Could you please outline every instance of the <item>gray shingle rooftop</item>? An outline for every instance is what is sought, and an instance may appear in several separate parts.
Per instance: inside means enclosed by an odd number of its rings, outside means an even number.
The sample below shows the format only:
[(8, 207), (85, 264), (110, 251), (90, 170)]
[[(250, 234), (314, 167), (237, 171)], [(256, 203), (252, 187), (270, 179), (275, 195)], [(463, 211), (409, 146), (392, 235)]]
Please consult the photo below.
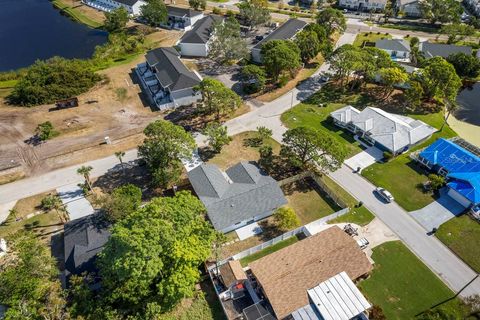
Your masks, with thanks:
[(110, 237), (110, 233), (109, 229), (110, 225), (101, 214), (94, 214), (67, 222), (64, 227), (64, 247), (65, 267), (66, 275), (75, 274), (80, 274), (86, 271), (92, 272), (96, 270), (94, 263), (96, 256), (101, 250)]
[(215, 15), (208, 15), (196, 23), (193, 29), (185, 33), (182, 37), (180, 41), (182, 43), (193, 43), (204, 44), (208, 42), (210, 38), (211, 34), (213, 30), (213, 26), (215, 22), (219, 22), (223, 20), (223, 18), (219, 16)]
[(191, 17), (189, 18), (203, 14), (201, 11), (197, 11), (189, 8), (185, 8), (170, 6), (166, 6), (167, 10), (167, 14), (170, 16), (183, 17)]
[(180, 55), (174, 48), (168, 47), (161, 47), (147, 52), (146, 57), (147, 63), (156, 70), (156, 76), (163, 88), (169, 88), (170, 91), (174, 91), (191, 88), (199, 84), (201, 80), (195, 73), (190, 71), (183, 63), (180, 59)]
[(265, 38), (253, 47), (260, 50), (263, 44), (271, 40), (288, 40), (295, 36), (295, 35), (307, 25), (307, 22), (297, 19), (290, 19), (271, 33)]
[(380, 49), (394, 51), (403, 51), (410, 52), (410, 45), (408, 41), (401, 39), (380, 39), (382, 40), (377, 40), (375, 43), (375, 47)]
[(287, 203), (282, 191), (275, 180), (262, 171), (254, 164), (250, 162), (241, 162), (223, 172), (215, 165), (204, 164), (188, 172), (189, 179), (196, 193), (207, 209), (208, 215), (215, 229), (222, 230), (242, 221), (249, 220), (256, 216), (262, 215), (273, 211), (277, 208)]
[(130, 6), (132, 6), (138, 2), (140, 0), (114, 0), (117, 2)]
[(461, 46), (446, 44), (435, 43), (431, 43), (427, 41), (419, 43), (419, 47), (420, 51), (424, 53), (425, 58), (430, 58), (438, 56), (445, 58), (452, 54), (459, 53), (464, 53), (468, 55), (472, 55), (472, 48), (468, 46)]

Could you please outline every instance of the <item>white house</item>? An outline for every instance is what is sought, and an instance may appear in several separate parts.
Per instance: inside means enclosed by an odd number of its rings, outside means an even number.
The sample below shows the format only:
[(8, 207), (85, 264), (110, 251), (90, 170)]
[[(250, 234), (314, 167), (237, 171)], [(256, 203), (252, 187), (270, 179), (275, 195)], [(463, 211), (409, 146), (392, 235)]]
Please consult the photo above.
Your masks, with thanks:
[(190, 9), (191, 8), (184, 8), (171, 6), (167, 6), (167, 11), (168, 19), (167, 26), (174, 29), (178, 29), (187, 31), (192, 29), (194, 25), (204, 17), (203, 12)]
[(402, 12), (405, 16), (412, 17), (420, 17), (423, 15), (422, 14), (419, 7), (419, 1), (417, 0), (397, 0), (395, 4), (397, 12)]
[(142, 0), (82, 0), (82, 2), (89, 6), (102, 11), (110, 12), (120, 7), (124, 7), (128, 12), (131, 16), (137, 16), (141, 14), (141, 7), (147, 3)]
[(201, 93), (194, 90), (194, 87), (200, 83), (202, 79), (198, 73), (190, 71), (183, 63), (180, 59), (180, 54), (173, 48), (168, 48), (162, 47), (147, 52), (146, 57), (146, 62), (138, 65), (136, 69), (136, 73), (140, 79), (140, 83), (146, 93), (160, 110), (164, 110), (192, 104), (202, 99)]
[(382, 50), (387, 52), (393, 60), (403, 62), (410, 62), (410, 53), (411, 51), (409, 42), (405, 40), (401, 39), (383, 39), (375, 41), (375, 47)]
[(387, 0), (339, 0), (338, 4), (339, 4), (340, 7), (352, 10), (361, 11), (383, 11), (387, 3)]
[(215, 15), (206, 16), (196, 23), (194, 27), (183, 35), (178, 44), (180, 48), (181, 56), (200, 57), (207, 57), (209, 50), (209, 45), (212, 40), (214, 24), (223, 20), (223, 18), (219, 16)]
[(307, 22), (297, 19), (290, 19), (283, 24), (270, 34), (259, 42), (252, 48), (251, 52), (252, 56), (252, 60), (257, 63), (262, 63), (261, 50), (262, 46), (267, 42), (273, 40), (290, 40), (294, 39), (296, 34), (302, 30), (307, 24)]

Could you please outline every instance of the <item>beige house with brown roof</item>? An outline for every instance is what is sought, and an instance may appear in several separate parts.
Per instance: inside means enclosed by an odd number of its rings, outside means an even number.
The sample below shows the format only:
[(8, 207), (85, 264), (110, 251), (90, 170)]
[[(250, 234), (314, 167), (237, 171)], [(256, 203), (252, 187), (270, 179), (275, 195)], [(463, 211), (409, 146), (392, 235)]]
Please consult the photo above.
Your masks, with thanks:
[(351, 280), (355, 280), (368, 274), (371, 270), (372, 266), (364, 252), (359, 247), (356, 241), (335, 225), (315, 235), (298, 242), (253, 262), (249, 265), (253, 274), (261, 287), (264, 294), (270, 303), (278, 319), (283, 319), (299, 309), (309, 304), (308, 290), (333, 277), (341, 272), (345, 272)]

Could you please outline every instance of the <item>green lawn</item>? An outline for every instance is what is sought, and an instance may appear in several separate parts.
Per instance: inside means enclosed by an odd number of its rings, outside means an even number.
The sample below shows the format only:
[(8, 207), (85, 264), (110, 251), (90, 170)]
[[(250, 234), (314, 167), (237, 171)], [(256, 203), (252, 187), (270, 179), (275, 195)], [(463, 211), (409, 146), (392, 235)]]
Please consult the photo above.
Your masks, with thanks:
[(3, 81), (0, 81), (0, 89), (4, 89), (13, 88), (16, 84), (19, 81), (17, 80), (7, 80)]
[(386, 39), (391, 39), (392, 37), (393, 36), (381, 33), (380, 34), (373, 32), (364, 32), (358, 34), (355, 39), (353, 45), (358, 47), (362, 47), (365, 41), (366, 42), (376, 42), (377, 40)]
[[(428, 180), (424, 170), (409, 157), (410, 152), (399, 156), (387, 163), (376, 163), (368, 167), (362, 171), (362, 175), (377, 186), (383, 187), (391, 192), (395, 199), (405, 210), (410, 211), (419, 209), (431, 203), (434, 199), (432, 193), (424, 193), (420, 185)], [(418, 119), (438, 129), (440, 128), (443, 122), (443, 113), (438, 113), (423, 115), (408, 115), (414, 118)], [(432, 137), (419, 145), (414, 147), (412, 151), (418, 150), (429, 145), (440, 137), (449, 138), (456, 136), (456, 134), (450, 127), (445, 126), (443, 130), (432, 135)]]
[[(312, 184), (308, 183), (308, 181), (303, 180), (294, 183), (283, 188), (286, 193), (286, 197), (288, 201), (288, 206), (294, 209), (295, 212), (300, 220), (301, 225), (303, 225), (329, 215), (341, 209), (333, 200), (329, 198), (323, 193), (319, 192), (313, 188)], [(287, 191), (287, 188), (292, 190)]]
[[(412, 319), (418, 314), (425, 311), (438, 304), (452, 297), (454, 293), (411, 252), (399, 241), (385, 243), (373, 249), (373, 253), (372, 257), (375, 262), (374, 269), (370, 277), (366, 280), (360, 282), (359, 286), (370, 302), (381, 307), (387, 319)], [(460, 319), (457, 313), (463, 310), (456, 310), (459, 306), (459, 301), (454, 299), (441, 307), (449, 310), (447, 311), (456, 315), (450, 319)]]
[(298, 242), (298, 237), (294, 236), (287, 239), (277, 243), (258, 252), (250, 255), (240, 260), (241, 265), (244, 267), (248, 265), (248, 264), (265, 256), (271, 253), (275, 252), (296, 242)]
[(441, 225), (435, 235), (440, 240), (468, 264), (477, 272), (480, 272), (480, 224), (472, 219), (468, 215), (464, 215), (452, 219)]
[(57, 8), (66, 13), (74, 20), (78, 22), (82, 23), (92, 28), (100, 28), (103, 24), (100, 23), (91, 19), (87, 16), (78, 10), (69, 6), (61, 1), (62, 0), (52, 0), (52, 4)]
[(59, 217), (57, 213), (53, 211), (37, 215), (29, 219), (22, 220), (17, 222), (15, 220), (12, 216), (9, 216), (5, 222), (0, 225), (0, 238), (5, 238), (11, 235), (20, 230), (24, 229), (31, 230), (37, 234), (42, 237), (47, 235), (52, 231), (61, 227), (61, 222)]

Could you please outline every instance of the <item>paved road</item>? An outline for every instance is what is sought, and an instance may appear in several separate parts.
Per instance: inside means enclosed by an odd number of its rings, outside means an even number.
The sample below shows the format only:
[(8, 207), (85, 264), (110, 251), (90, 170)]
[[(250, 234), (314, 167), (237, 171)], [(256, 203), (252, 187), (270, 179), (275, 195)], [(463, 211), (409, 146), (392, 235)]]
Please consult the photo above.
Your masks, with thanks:
[[(457, 257), (434, 236), (428, 236), (425, 231), (405, 210), (395, 203), (386, 204), (377, 198), (373, 192), (376, 187), (344, 165), (342, 168), (330, 174), (333, 179), (358, 199), (361, 199), (366, 207), (369, 209), (393, 231), (397, 234), (402, 241), (433, 271), (453, 290), (457, 292), (475, 277), (476, 273), (471, 269)], [(461, 295), (466, 296), (474, 294), (480, 294), (480, 277), (465, 289)]]

